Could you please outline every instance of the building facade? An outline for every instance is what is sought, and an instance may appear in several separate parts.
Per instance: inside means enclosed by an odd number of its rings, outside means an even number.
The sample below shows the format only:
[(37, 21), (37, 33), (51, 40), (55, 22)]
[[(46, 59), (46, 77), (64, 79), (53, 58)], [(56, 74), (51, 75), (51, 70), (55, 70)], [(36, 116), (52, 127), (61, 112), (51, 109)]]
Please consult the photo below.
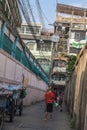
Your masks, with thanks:
[[(54, 33), (59, 36), (59, 40), (57, 44), (57, 49), (54, 49), (53, 63), (52, 70), (52, 82), (53, 86), (58, 86), (55, 88), (64, 88), (65, 84), (66, 86), (67, 72), (66, 73), (67, 64), (68, 59), (67, 56), (70, 55), (78, 55), (78, 54), (86, 42), (87, 36), (86, 28), (87, 24), (87, 9), (82, 8), (78, 7), (76, 7), (68, 5), (61, 4), (57, 4), (56, 13), (56, 20), (54, 24)], [(67, 60), (62, 60), (62, 58), (65, 59), (63, 58), (67, 59)], [(54, 80), (55, 78), (55, 82)], [(63, 65), (65, 66), (62, 66)]]
[(78, 54), (79, 52), (86, 42), (87, 36), (87, 31), (86, 33), (87, 25), (87, 9), (73, 6), (61, 4), (57, 4), (56, 15), (55, 30), (55, 32), (59, 34), (60, 38), (60, 41), (64, 40), (64, 44), (66, 39), (67, 48), (66, 46), (67, 53), (72, 55), (73, 54)]
[(29, 49), (31, 52), (35, 57), (38, 61), (47, 74), (49, 74), (50, 70), (51, 62), (51, 60), (52, 46), (51, 35), (54, 33), (47, 30), (43, 33), (42, 30), (42, 25), (38, 23), (35, 24), (35, 23), (28, 24), (24, 23), (21, 25), (21, 28), (18, 28), (19, 33), (25, 44)]
[(65, 89), (66, 81), (66, 75), (67, 61), (67, 57), (66, 57), (60, 55), (56, 56), (54, 59), (53, 57), (53, 62), (52, 75), (52, 81), (51, 79), (52, 83), (52, 87), (53, 85), (55, 89), (56, 88), (58, 90), (64, 90)]
[[(46, 74), (40, 65), (32, 54), (29, 50), (30, 49), (27, 49), (24, 43), (21, 39), (19, 34), (17, 30), (17, 27), (20, 27), (21, 23), (21, 19), (18, 19), (21, 17), (20, 14), (17, 1), (11, 0), (0, 0), (0, 15), (1, 13), (0, 18), (0, 49), (4, 50), (6, 53), (14, 58), (19, 62), (29, 69), (33, 72), (38, 76), (38, 73), (40, 77), (41, 73), (43, 73), (42, 79), (47, 77), (47, 79), (48, 81), (48, 78)], [(9, 20), (9, 16), (11, 17)], [(46, 77), (44, 77), (45, 75)]]

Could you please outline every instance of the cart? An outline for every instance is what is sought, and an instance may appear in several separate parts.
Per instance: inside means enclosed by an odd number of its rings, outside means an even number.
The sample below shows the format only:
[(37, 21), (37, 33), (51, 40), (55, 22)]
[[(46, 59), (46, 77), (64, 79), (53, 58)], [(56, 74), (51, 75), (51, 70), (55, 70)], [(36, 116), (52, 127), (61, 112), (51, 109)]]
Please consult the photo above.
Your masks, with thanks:
[(4, 114), (5, 103), (6, 101), (5, 102), (6, 98), (1, 95), (0, 96), (0, 130), (1, 130), (3, 126)]
[(19, 89), (21, 90), (14, 90), (13, 93), (14, 106), (15, 108), (14, 109), (14, 113), (16, 116), (16, 112), (20, 117), (22, 115), (23, 105), (23, 100), (20, 95), (21, 95), (21, 91), (23, 90)]
[(7, 97), (10, 95), (12, 95), (12, 93), (4, 90), (0, 90), (0, 130), (2, 130), (4, 118), (7, 105)]
[(8, 121), (13, 122), (14, 117), (17, 113), (20, 117), (22, 115), (23, 105), (23, 99), (25, 96), (25, 90), (20, 86), (11, 85), (9, 86), (4, 84), (0, 84), (3, 88), (3, 90), (0, 90), (0, 128), (1, 126), (0, 130), (1, 130), (1, 129), (3, 125), (3, 121), (4, 119), (6, 120), (10, 120)]

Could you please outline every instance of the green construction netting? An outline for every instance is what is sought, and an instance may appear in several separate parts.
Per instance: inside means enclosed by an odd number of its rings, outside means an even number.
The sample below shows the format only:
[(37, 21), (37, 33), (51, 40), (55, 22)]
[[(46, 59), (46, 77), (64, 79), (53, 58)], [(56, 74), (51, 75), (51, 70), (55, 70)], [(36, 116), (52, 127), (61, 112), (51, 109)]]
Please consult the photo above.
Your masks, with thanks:
[(20, 49), (17, 47), (16, 46), (15, 58), (19, 61), (21, 61), (21, 53), (22, 53)]
[[(30, 61), (29, 62), (29, 58), (28, 60), (27, 58), (24, 52), (23, 52), (17, 47), (15, 51), (15, 59), (17, 59), (19, 61), (25, 66), (32, 71), (47, 83), (48, 83), (48, 79), (45, 77), (44, 76), (42, 73), (43, 72), (39, 72), (41, 71)], [(13, 50), (13, 42), (5, 35), (4, 34), (3, 43), (3, 50), (4, 50), (11, 55), (11, 54)], [(0, 39), (1, 41), (1, 37)]]
[(12, 42), (6, 35), (4, 35), (3, 42), (3, 50), (4, 50), (11, 55), (13, 43)]

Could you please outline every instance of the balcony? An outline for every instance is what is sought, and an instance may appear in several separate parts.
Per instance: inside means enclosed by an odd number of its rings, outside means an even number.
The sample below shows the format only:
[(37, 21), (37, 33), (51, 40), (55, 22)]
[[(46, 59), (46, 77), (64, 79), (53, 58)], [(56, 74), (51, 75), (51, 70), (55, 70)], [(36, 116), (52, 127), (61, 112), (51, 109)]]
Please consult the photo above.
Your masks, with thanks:
[(56, 85), (65, 86), (66, 85), (66, 81), (62, 80), (64, 81), (59, 80), (61, 81), (56, 80), (52, 80), (52, 83)]
[(54, 67), (53, 69), (53, 73), (58, 72), (66, 72), (66, 67), (60, 67), (62, 68), (58, 67)]
[(82, 31), (86, 30), (86, 26), (83, 24), (73, 24), (72, 23), (71, 30), (81, 30), (79, 31), (83, 30)]
[(56, 22), (67, 23), (72, 23), (70, 22), (75, 23), (87, 24), (87, 19), (85, 18), (80, 18), (76, 17), (78, 18), (74, 18), (70, 17), (72, 18), (68, 18), (61, 16), (57, 16), (56, 18)]

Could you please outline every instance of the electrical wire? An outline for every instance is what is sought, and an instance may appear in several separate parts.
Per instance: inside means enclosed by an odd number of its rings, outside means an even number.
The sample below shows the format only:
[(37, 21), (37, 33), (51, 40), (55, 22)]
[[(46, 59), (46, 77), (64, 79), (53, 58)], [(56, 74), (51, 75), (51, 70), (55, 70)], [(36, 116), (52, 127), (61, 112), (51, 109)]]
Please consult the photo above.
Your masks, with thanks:
[(43, 27), (43, 32), (45, 27), (45, 26), (43, 17), (42, 12), (41, 6), (39, 0), (36, 0), (37, 11), (38, 11), (40, 22), (42, 23)]
[[(43, 20), (43, 15), (41, 14), (44, 14), (41, 8), (41, 6), (39, 0), (36, 0), (37, 10), (38, 10), (39, 18), (43, 26), (43, 32), (45, 28), (45, 27), (44, 18)], [(40, 51), (41, 53), (44, 58), (44, 55), (41, 49)], [(45, 57), (44, 59), (46, 59)], [(47, 60), (48, 62), (48, 59)]]
[[(23, 1), (25, 0), (20, 0), (22, 1), (18, 0), (18, 3), (22, 12), (25, 19), (29, 27), (31, 27), (31, 33), (32, 31), (33, 36), (36, 41), (37, 45), (38, 44), (36, 38), (35, 34), (34, 36), (34, 31), (32, 26), (31, 25), (31, 18), (32, 17), (33, 22), (34, 20), (35, 25), (36, 23), (33, 13), (31, 6), (28, 0), (25, 2)], [(43, 54), (44, 59), (46, 59), (46, 58)], [(30, 16), (29, 11), (31, 14), (31, 16), (30, 18)], [(48, 59), (47, 60), (48, 62)]]

